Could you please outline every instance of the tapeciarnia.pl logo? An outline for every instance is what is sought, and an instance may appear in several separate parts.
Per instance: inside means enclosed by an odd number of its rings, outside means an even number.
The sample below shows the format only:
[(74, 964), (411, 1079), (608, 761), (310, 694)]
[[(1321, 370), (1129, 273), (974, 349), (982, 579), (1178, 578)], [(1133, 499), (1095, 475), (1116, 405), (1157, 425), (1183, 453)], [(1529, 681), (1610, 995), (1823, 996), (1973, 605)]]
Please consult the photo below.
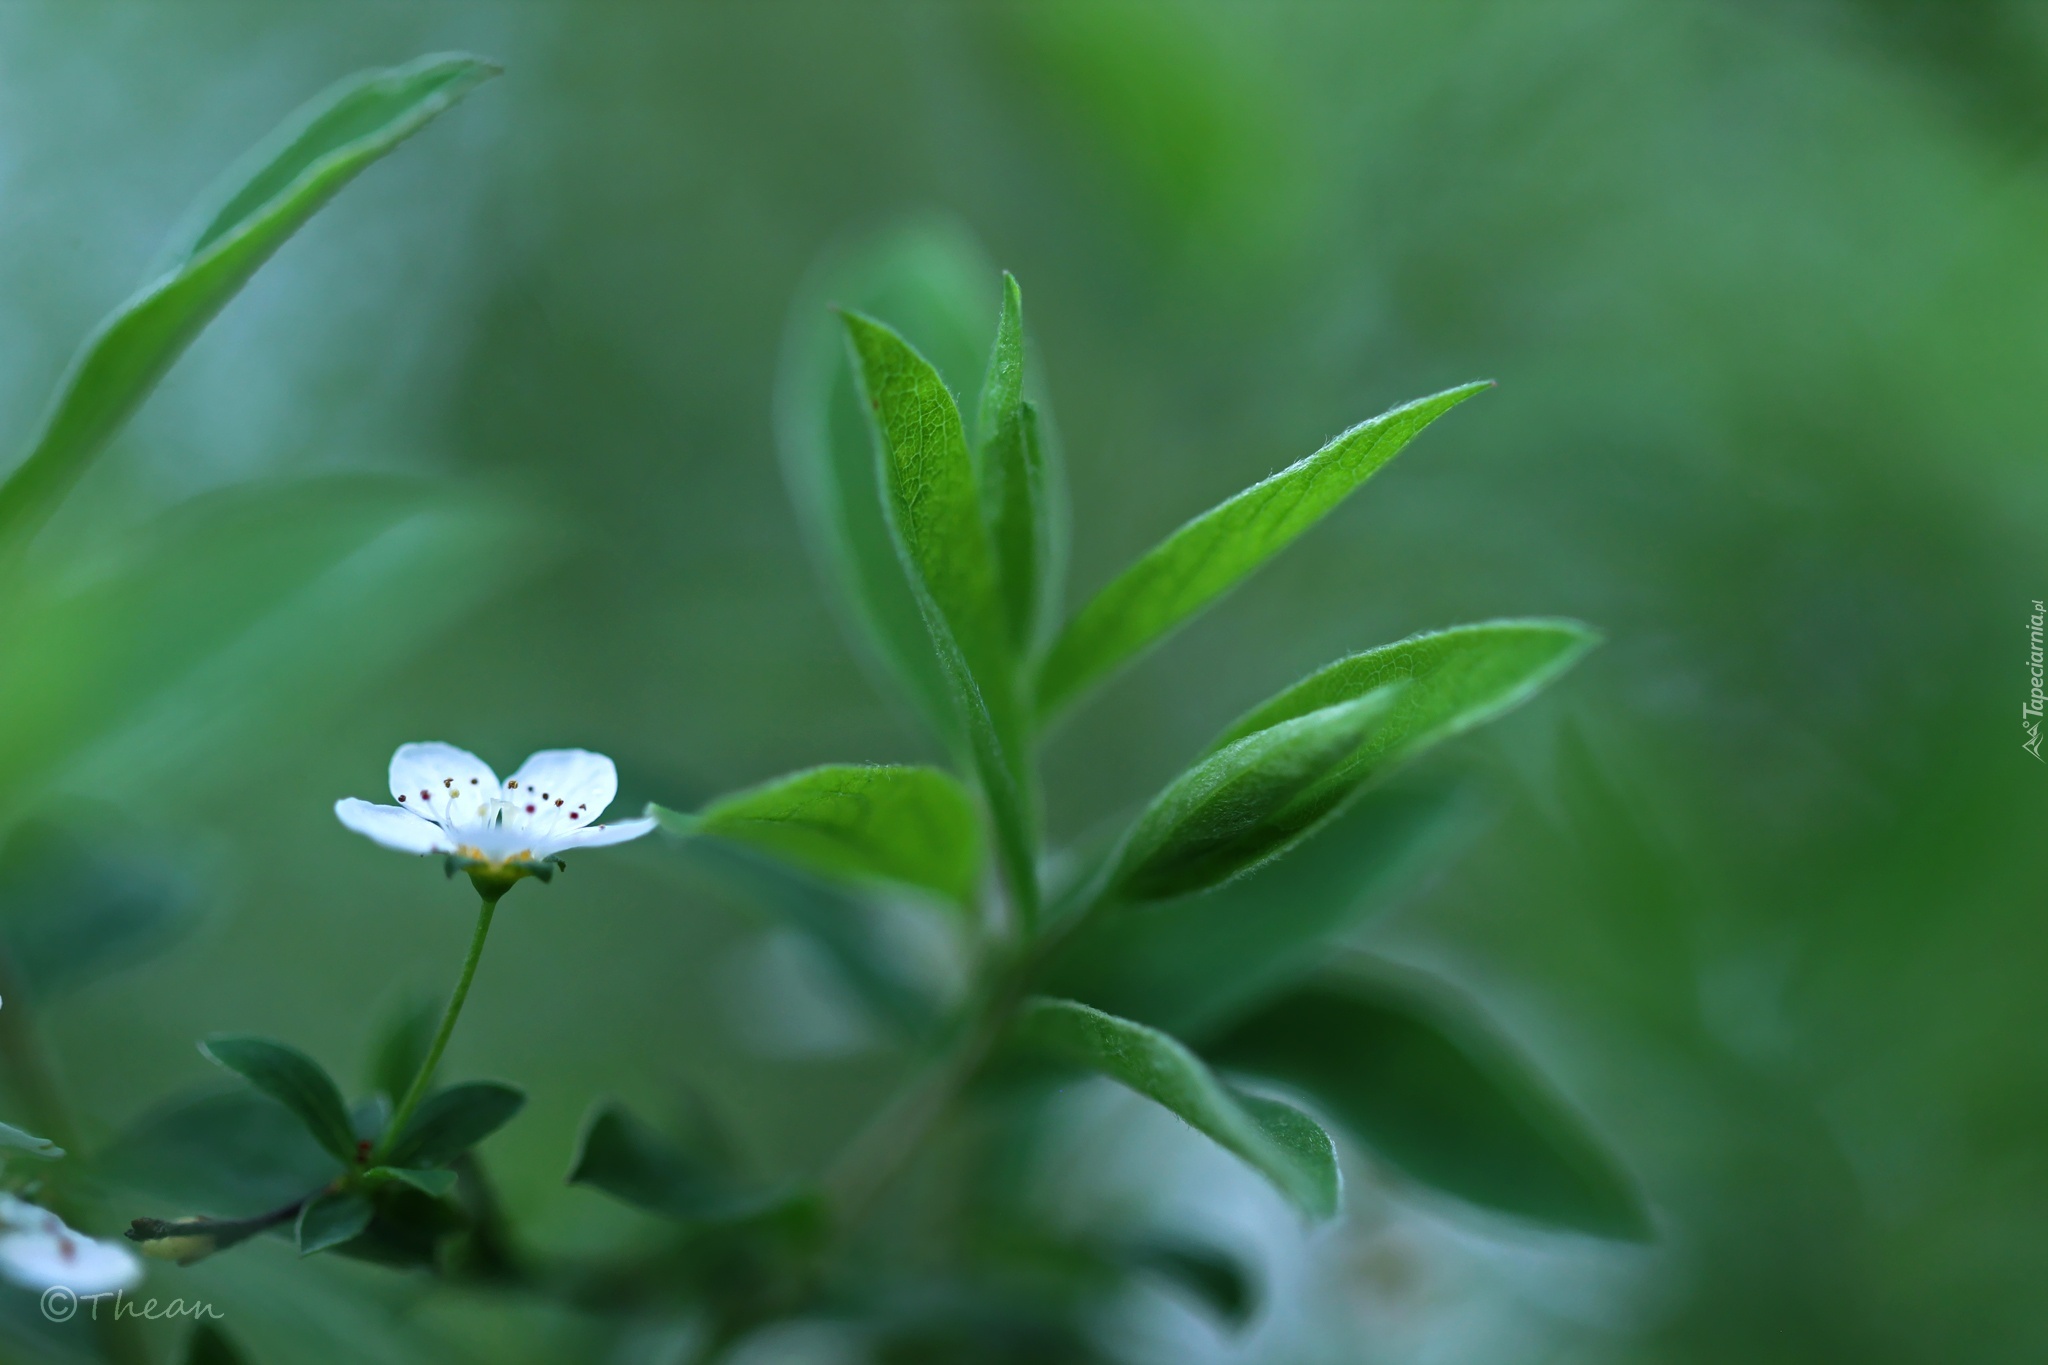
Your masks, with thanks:
[(2048, 695), (2044, 695), (2044, 618), (2048, 618), (2048, 608), (2041, 599), (2032, 602), (2029, 633), (2030, 639), (2029, 670), (2031, 677), (2030, 697), (2023, 707), (2023, 726), (2026, 736), (2022, 747), (2039, 761), (2044, 761), (2041, 752), (2041, 728), (2044, 706), (2048, 701)]

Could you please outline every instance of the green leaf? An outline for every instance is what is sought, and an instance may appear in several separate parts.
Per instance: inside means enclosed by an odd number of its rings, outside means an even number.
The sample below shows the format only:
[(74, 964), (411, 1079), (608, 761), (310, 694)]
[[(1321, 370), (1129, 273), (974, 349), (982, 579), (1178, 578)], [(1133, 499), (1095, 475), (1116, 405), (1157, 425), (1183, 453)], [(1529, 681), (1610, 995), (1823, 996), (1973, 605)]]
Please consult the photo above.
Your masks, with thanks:
[(1059, 572), (1058, 517), (1052, 506), (1051, 477), (1036, 406), (1023, 398), (1025, 353), (1020, 291), (1014, 277), (1004, 272), (1002, 309), (978, 405), (975, 440), (984, 517), (988, 525), (1009, 646), (1022, 659), (1034, 645), (1040, 626), (1056, 610)]
[(1310, 456), (1256, 484), (1181, 527), (1110, 584), (1069, 621), (1049, 652), (1039, 674), (1036, 697), (1040, 718), (1051, 719), (1087, 690), (1148, 650), (1309, 529), (1443, 413), (1491, 385), (1481, 381), (1408, 403), (1353, 427)]
[(525, 1104), (525, 1093), (513, 1087), (493, 1082), (469, 1082), (439, 1090), (424, 1100), (413, 1114), (405, 1130), (384, 1155), (384, 1165), (429, 1169), (444, 1166), (510, 1121)]
[(248, 1359), (224, 1332), (210, 1322), (203, 1322), (196, 1326), (187, 1341), (183, 1360), (185, 1365), (249, 1365)]
[(203, 1209), (229, 1216), (253, 1216), (297, 1199), (333, 1180), (339, 1169), (336, 1159), (314, 1141), (292, 1112), (264, 1094), (244, 1088), (174, 1098), (146, 1112), (95, 1158), (96, 1167), (120, 1184), (181, 1207)]
[(1397, 685), (1275, 725), (1222, 748), (1173, 781), (1138, 820), (1120, 853), (1109, 883), (1112, 897), (1127, 900), (1161, 899), (1217, 886), (1286, 851), (1332, 813), (1355, 787), (1333, 791), (1323, 780), (1346, 766), (1387, 714), (1399, 689)]
[(0, 1123), (0, 1161), (19, 1154), (43, 1160), (55, 1160), (63, 1158), (66, 1154), (64, 1150), (49, 1139), (39, 1137), (8, 1124)]
[(428, 1053), (442, 1008), (441, 1004), (423, 994), (398, 1001), (384, 1018), (374, 1039), (368, 1066), (368, 1088), (394, 1102), (407, 1093)]
[(1222, 1249), (1178, 1237), (1151, 1233), (1113, 1248), (1117, 1259), (1134, 1268), (1143, 1269), (1175, 1285), (1201, 1302), (1224, 1324), (1234, 1329), (1245, 1327), (1258, 1307), (1259, 1290), (1251, 1270), (1241, 1260)]
[(364, 1172), (364, 1180), (378, 1184), (396, 1182), (436, 1198), (444, 1198), (453, 1191), (457, 1183), (456, 1173), (448, 1169), (415, 1169), (403, 1167), (377, 1166)]
[(1007, 878), (1027, 924), (1037, 909), (1031, 796), (1023, 787), (1023, 726), (1016, 693), (1015, 663), (1007, 642), (989, 539), (957, 404), (934, 368), (896, 333), (871, 319), (849, 312), (843, 316), (862, 391), (873, 411), (887, 517), (968, 740), (971, 757), (990, 807)]
[(1072, 1001), (1038, 997), (1026, 1002), (1012, 1025), (1012, 1038), (1021, 1048), (1101, 1073), (1163, 1106), (1259, 1171), (1296, 1206), (1314, 1218), (1332, 1217), (1339, 1207), (1340, 1177), (1326, 1134), (1317, 1140), (1313, 1121), (1283, 1103), (1240, 1094), (1218, 1080), (1201, 1060), (1170, 1035)]
[(827, 305), (843, 305), (892, 320), (962, 393), (983, 359), (986, 282), (993, 272), (970, 236), (949, 221), (914, 221), (830, 253), (812, 272), (795, 301), (778, 368), (775, 409), (777, 441), (785, 482), (828, 594), (865, 658), (900, 685), (929, 727), (953, 751), (964, 743), (950, 690), (885, 520), (867, 406), (859, 397), (842, 326)]
[(335, 1247), (358, 1236), (369, 1227), (374, 1211), (369, 1198), (357, 1192), (327, 1192), (309, 1200), (300, 1212), (294, 1231), (300, 1256), (306, 1256)]
[(878, 880), (921, 888), (955, 903), (968, 904), (976, 890), (981, 862), (980, 824), (970, 796), (951, 776), (936, 769), (904, 766), (830, 765), (795, 773), (719, 799), (693, 815), (651, 806), (664, 828), (681, 835), (711, 835), (756, 848), (827, 877), (859, 882)]
[(1636, 1188), (1570, 1108), (1509, 1048), (1463, 1006), (1414, 982), (1347, 977), (1321, 980), (1302, 986), (1252, 1013), (1202, 1050), (1214, 1064), (1271, 1079), (1300, 1091), (1394, 1166), (1415, 1180), (1486, 1208), (1601, 1236), (1647, 1239), (1649, 1222)]
[(788, 1193), (747, 1187), (719, 1162), (688, 1150), (635, 1116), (623, 1106), (614, 1103), (599, 1106), (587, 1123), (567, 1181), (597, 1189), (635, 1208), (686, 1223), (722, 1223), (752, 1217), (786, 1200)]
[(249, 1036), (214, 1036), (201, 1043), (201, 1052), (219, 1065), (237, 1073), (292, 1112), (321, 1146), (345, 1164), (353, 1164), (356, 1156), (356, 1140), (348, 1112), (338, 1088), (325, 1070), (306, 1054), (286, 1044)]
[(140, 840), (110, 808), (91, 806), (65, 811), (63, 819), (37, 815), (14, 827), (0, 853), (0, 932), (14, 979), (37, 998), (45, 1001), (161, 953), (190, 929), (197, 918), (199, 903), (190, 882), (165, 860), (142, 852)]
[(204, 326), (289, 237), (356, 175), (498, 70), (475, 56), (444, 54), (350, 77), (301, 108), (232, 170), (210, 200), (219, 206), (193, 215), (197, 228), (186, 241), (173, 241), (159, 264), (161, 273), (99, 325), (71, 364), (28, 455), (0, 487), (0, 551), (16, 548), (37, 530), (90, 463)]
[(1400, 784), (1368, 792), (1316, 837), (1295, 851), (1213, 891), (1122, 908), (1118, 913), (1090, 917), (1065, 940), (1041, 978), (1045, 989), (1191, 1039), (1317, 965), (1332, 939), (1391, 902), (1426, 869), (1439, 865), (1457, 835), (1471, 829), (1470, 808), (1453, 787)]
[(1528, 700), (1563, 673), (1599, 641), (1599, 633), (1578, 622), (1554, 619), (1523, 619), (1479, 623), (1419, 635), (1339, 660), (1308, 676), (1236, 721), (1216, 743), (1217, 749), (1269, 727), (1331, 705), (1360, 697), (1391, 683), (1406, 684), (1388, 718), (1335, 781), (1364, 781), (1430, 746), (1484, 724)]

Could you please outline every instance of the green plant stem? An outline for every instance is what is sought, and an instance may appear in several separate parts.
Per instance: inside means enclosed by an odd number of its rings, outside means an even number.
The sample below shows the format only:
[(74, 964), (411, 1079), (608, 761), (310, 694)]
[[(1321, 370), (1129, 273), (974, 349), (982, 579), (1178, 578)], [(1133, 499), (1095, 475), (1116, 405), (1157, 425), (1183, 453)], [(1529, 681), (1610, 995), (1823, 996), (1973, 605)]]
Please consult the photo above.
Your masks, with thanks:
[(378, 1164), (397, 1140), (425, 1095), (458, 1020), (482, 953), (498, 900), (497, 896), (486, 895), (482, 899), (476, 925), (464, 965), (432, 1043), (402, 1101), (394, 1113), (379, 1142), (371, 1163)]

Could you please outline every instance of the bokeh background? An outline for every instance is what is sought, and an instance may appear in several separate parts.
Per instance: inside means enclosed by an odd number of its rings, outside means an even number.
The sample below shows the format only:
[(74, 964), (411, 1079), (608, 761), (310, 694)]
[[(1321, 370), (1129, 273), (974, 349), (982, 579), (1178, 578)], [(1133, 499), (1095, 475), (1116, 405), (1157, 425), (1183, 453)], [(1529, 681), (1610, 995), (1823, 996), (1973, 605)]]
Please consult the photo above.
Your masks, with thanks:
[[(1475, 377), (1498, 378), (1260, 578), (1110, 688), (1050, 749), (1054, 832), (1072, 838), (1139, 802), (1237, 711), (1330, 657), (1427, 627), (1506, 614), (1572, 614), (1602, 626), (1609, 643), (1541, 702), (1460, 748), (1485, 818), (1362, 930), (1361, 945), (1453, 980), (1558, 1084), (1643, 1182), (1661, 1234), (1647, 1249), (1538, 1233), (1414, 1195), (1347, 1152), (1352, 1212), (1334, 1229), (1306, 1232), (1256, 1179), (1144, 1104), (1091, 1088), (1074, 1096), (1047, 1201), (1136, 1200), (1241, 1246), (1263, 1274), (1263, 1308), (1234, 1333), (1170, 1294), (1137, 1297), (1098, 1330), (1142, 1361), (2036, 1361), (2048, 1353), (2048, 931), (2041, 862), (2048, 771), (2020, 748), (2029, 610), (2048, 589), (2040, 415), (2048, 310), (2048, 9), (1996, 0), (1464, 0), (1446, 4), (250, 5), (195, 2), (0, 8), (0, 433), (18, 449), (78, 338), (130, 290), (187, 202), (280, 116), (347, 71), (457, 46), (501, 58), (508, 72), (349, 189), (261, 273), (172, 374), (47, 536), (69, 554), (129, 544), (169, 508), (322, 473), (362, 471), (360, 507), (262, 502), (269, 548), (109, 608), (161, 664), (151, 624), (227, 612), (242, 584), (291, 586), (258, 642), (146, 705), (61, 768), (9, 759), (9, 810), (83, 799), (182, 869), (196, 922), (171, 953), (50, 1002), (40, 1021), (88, 1135), (106, 1138), (164, 1095), (211, 1079), (191, 1040), (217, 1029), (287, 1036), (347, 1072), (393, 999), (445, 989), (470, 927), (467, 890), (339, 830), (333, 799), (377, 794), (396, 743), (443, 737), (508, 768), (532, 748), (583, 744), (617, 756), (626, 804), (681, 805), (815, 761), (933, 758), (847, 645), (816, 583), (778, 473), (770, 399), (791, 304), (820, 254), (909, 223), (971, 241), (1019, 278), (1074, 490), (1074, 600), (1186, 517), (1393, 403)], [(582, 1113), (601, 1094), (659, 1113), (683, 1085), (708, 1095), (766, 1171), (815, 1164), (879, 1097), (898, 1066), (803, 941), (689, 877), (651, 840), (507, 901), (450, 1063), (528, 1087), (530, 1109), (488, 1149), (507, 1201), (537, 1243), (596, 1248), (642, 1234), (637, 1218), (561, 1181)], [(482, 1297), (417, 1303), (403, 1278), (267, 1243), (160, 1282), (213, 1297), (260, 1360), (585, 1360), (579, 1324), (541, 1306)], [(381, 521), (440, 547), (423, 572), (318, 556)], [(826, 1324), (757, 1343), (749, 1360), (859, 1360)], [(63, 705), (31, 688), (7, 693), (26, 733)], [(665, 1359), (658, 1324), (615, 1358)], [(329, 596), (334, 573), (369, 573), (376, 590)]]

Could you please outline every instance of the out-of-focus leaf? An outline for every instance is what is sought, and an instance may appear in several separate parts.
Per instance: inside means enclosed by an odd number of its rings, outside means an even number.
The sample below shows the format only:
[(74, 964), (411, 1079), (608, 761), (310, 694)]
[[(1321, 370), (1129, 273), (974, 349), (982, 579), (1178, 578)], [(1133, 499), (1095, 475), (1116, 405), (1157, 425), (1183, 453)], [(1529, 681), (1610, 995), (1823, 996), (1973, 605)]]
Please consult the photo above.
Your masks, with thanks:
[(360, 1235), (370, 1224), (374, 1211), (370, 1200), (362, 1194), (353, 1192), (330, 1192), (309, 1200), (300, 1213), (294, 1230), (300, 1256), (306, 1256), (335, 1247)]
[(0, 928), (11, 976), (35, 996), (45, 1000), (157, 954), (186, 932), (197, 918), (198, 901), (190, 882), (167, 862), (130, 848), (131, 838), (124, 822), (104, 807), (75, 811), (68, 820), (37, 816), (15, 827), (0, 850)]
[(446, 1165), (507, 1123), (525, 1104), (525, 1093), (511, 1086), (492, 1082), (468, 1082), (442, 1089), (427, 1097), (413, 1113), (405, 1129), (382, 1155), (383, 1165), (430, 1169)]
[(942, 670), (948, 681), (994, 824), (1006, 876), (1026, 923), (1035, 914), (1036, 878), (1031, 794), (1023, 786), (1025, 726), (1017, 698), (1016, 663), (1007, 641), (993, 555), (958, 407), (936, 370), (892, 329), (860, 314), (843, 314), (862, 394), (873, 410), (885, 510)]
[(281, 1103), (295, 1115), (320, 1145), (345, 1164), (355, 1161), (357, 1141), (347, 1108), (333, 1080), (317, 1062), (295, 1047), (251, 1036), (214, 1036), (201, 1043), (202, 1053), (218, 1064), (245, 1077), (256, 1088)]
[(49, 1139), (39, 1137), (8, 1124), (0, 1123), (0, 1161), (17, 1156), (26, 1156), (44, 1160), (56, 1160), (66, 1156), (65, 1151)]
[(1182, 1238), (1156, 1236), (1136, 1238), (1118, 1247), (1119, 1258), (1131, 1266), (1151, 1272), (1193, 1296), (1227, 1326), (1241, 1329), (1257, 1310), (1259, 1299), (1258, 1285), (1248, 1267), (1236, 1257), (1214, 1247)]
[(0, 604), (0, 630), (10, 642), (0, 666), (0, 809), (22, 802), (52, 783), (81, 791), (160, 798), (169, 777), (186, 800), (205, 799), (252, 742), (305, 724), (309, 708), (345, 695), (480, 600), (505, 574), (503, 549), (524, 523), (489, 505), (408, 479), (344, 476), (245, 485), (198, 497), (103, 548), (85, 547), (63, 574), (16, 583)]
[(786, 483), (826, 588), (863, 653), (903, 687), (928, 725), (956, 751), (962, 741), (952, 699), (885, 521), (869, 419), (849, 362), (843, 329), (828, 307), (841, 305), (889, 319), (937, 366), (956, 392), (966, 392), (983, 358), (987, 282), (994, 273), (969, 235), (949, 222), (919, 221), (879, 234), (822, 261), (797, 297), (779, 363), (775, 409), (777, 442)]
[(1112, 896), (1128, 901), (1166, 898), (1217, 886), (1282, 853), (1331, 814), (1356, 787), (1329, 789), (1324, 780), (1347, 765), (1388, 713), (1399, 689), (1397, 685), (1274, 725), (1224, 747), (1176, 779), (1141, 816), (1120, 853), (1109, 883)]
[(1418, 983), (1350, 977), (1324, 979), (1301, 986), (1253, 1012), (1202, 1049), (1211, 1062), (1295, 1087), (1399, 1170), (1414, 1179), (1480, 1206), (1561, 1227), (1609, 1237), (1644, 1239), (1651, 1234), (1646, 1211), (1631, 1181), (1564, 1102), (1542, 1082), (1532, 1068), (1462, 1006)]
[(1340, 1201), (1340, 1177), (1328, 1138), (1303, 1114), (1277, 1101), (1239, 1094), (1218, 1080), (1198, 1057), (1170, 1035), (1072, 1001), (1038, 997), (1026, 1002), (1012, 1025), (1011, 1040), (1023, 1049), (1103, 1074), (1161, 1105), (1259, 1171), (1298, 1208), (1316, 1219), (1334, 1216)]
[(210, 1322), (201, 1322), (193, 1331), (187, 1341), (183, 1360), (185, 1365), (249, 1365), (248, 1359), (224, 1332)]
[(1052, 646), (1039, 673), (1036, 698), (1040, 718), (1052, 718), (1087, 690), (1148, 650), (1309, 529), (1443, 413), (1491, 385), (1481, 381), (1408, 403), (1353, 427), (1310, 456), (1256, 484), (1182, 526), (1101, 591), (1069, 621)]
[(971, 900), (980, 873), (980, 826), (971, 797), (950, 775), (935, 769), (903, 766), (833, 765), (806, 770), (718, 799), (694, 815), (651, 806), (664, 828), (678, 834), (715, 836), (754, 847), (825, 876), (856, 881), (881, 880), (921, 888), (958, 904)]
[(1218, 749), (1266, 728), (1394, 683), (1405, 684), (1389, 716), (1347, 765), (1328, 779), (1333, 783), (1362, 782), (1430, 746), (1492, 720), (1534, 696), (1599, 642), (1598, 632), (1574, 621), (1530, 619), (1481, 623), (1424, 634), (1337, 661), (1313, 673), (1235, 722), (1214, 745)]
[(1370, 791), (1313, 840), (1214, 891), (1127, 907), (1086, 921), (1062, 946), (1043, 977), (1047, 990), (1191, 1038), (1316, 965), (1332, 938), (1390, 900), (1423, 869), (1438, 864), (1456, 832), (1471, 827), (1453, 788), (1403, 784)]
[(394, 1102), (407, 1093), (428, 1053), (442, 1007), (430, 998), (423, 995), (400, 1000), (382, 1020), (372, 1046), (367, 1076), (369, 1089)]
[(347, 78), (301, 108), (232, 170), (194, 220), (198, 229), (185, 241), (174, 240), (159, 264), (160, 274), (98, 326), (70, 367), (27, 457), (0, 486), (0, 553), (14, 549), (35, 532), (88, 465), (197, 334), (277, 248), (356, 175), (498, 70), (490, 63), (464, 54), (441, 54)]
[(1023, 659), (1031, 650), (1042, 622), (1056, 609), (1060, 577), (1057, 511), (1051, 506), (1052, 484), (1036, 406), (1024, 398), (1025, 349), (1020, 290), (1014, 277), (1004, 272), (1001, 314), (978, 405), (975, 439), (984, 516), (989, 527), (999, 591), (1013, 655)]
[(234, 1217), (252, 1216), (295, 1200), (335, 1178), (339, 1166), (286, 1107), (252, 1089), (177, 1098), (145, 1113), (93, 1160), (96, 1168), (117, 1183), (179, 1206)]
[(792, 1197), (786, 1192), (749, 1187), (721, 1163), (689, 1150), (641, 1120), (619, 1103), (601, 1105), (588, 1120), (568, 1178), (569, 1183), (589, 1186), (641, 1210), (686, 1223), (724, 1223), (753, 1217)]

